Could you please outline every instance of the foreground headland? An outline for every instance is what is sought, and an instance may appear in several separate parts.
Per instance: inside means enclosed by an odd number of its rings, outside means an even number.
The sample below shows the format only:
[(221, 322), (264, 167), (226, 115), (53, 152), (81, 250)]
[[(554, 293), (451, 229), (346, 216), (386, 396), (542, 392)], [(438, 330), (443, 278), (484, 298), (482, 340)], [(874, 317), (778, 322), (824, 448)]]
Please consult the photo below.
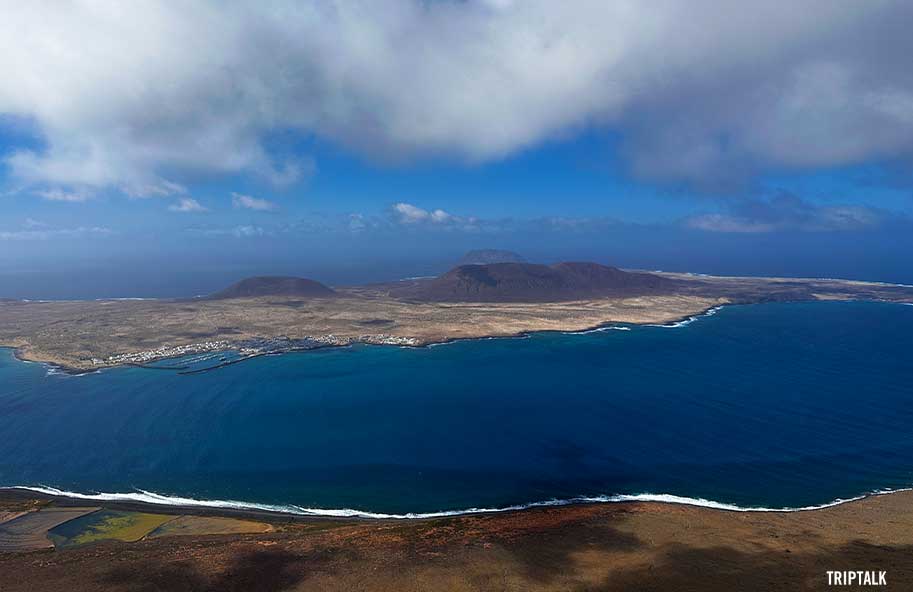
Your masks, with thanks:
[(15, 348), (20, 359), (54, 364), (70, 371), (82, 372), (126, 364), (139, 364), (193, 353), (238, 350), (245, 356), (288, 350), (359, 343), (416, 346), (461, 339), (517, 335), (537, 331), (580, 331), (611, 323), (651, 324), (676, 322), (721, 305), (775, 301), (850, 300), (913, 302), (913, 287), (845, 280), (715, 277), (662, 273), (628, 272), (591, 263), (567, 263), (550, 266), (517, 263), (461, 266), (439, 277), (365, 286), (332, 289), (303, 278), (249, 278), (210, 297), (185, 300), (122, 300), (33, 302), (0, 300), (0, 346)]
[[(9, 530), (9, 516), (39, 516), (43, 511), (70, 512), (85, 521), (98, 513), (116, 514), (118, 520), (96, 521), (86, 534), (65, 523), (53, 540), (60, 546), (36, 551), (0, 552), (0, 589), (7, 591), (80, 590), (130, 591), (145, 590), (218, 591), (229, 590), (289, 591), (294, 590), (701, 590), (827, 590), (828, 570), (884, 571), (888, 590), (913, 590), (913, 491), (879, 495), (822, 509), (794, 512), (734, 512), (693, 506), (648, 502), (593, 504), (422, 520), (351, 520), (281, 516), (267, 513), (105, 502), (73, 512), (87, 503), (14, 490), (0, 492), (0, 538)], [(125, 536), (127, 524), (147, 524), (148, 533)], [(104, 540), (106, 532), (123, 540)]]

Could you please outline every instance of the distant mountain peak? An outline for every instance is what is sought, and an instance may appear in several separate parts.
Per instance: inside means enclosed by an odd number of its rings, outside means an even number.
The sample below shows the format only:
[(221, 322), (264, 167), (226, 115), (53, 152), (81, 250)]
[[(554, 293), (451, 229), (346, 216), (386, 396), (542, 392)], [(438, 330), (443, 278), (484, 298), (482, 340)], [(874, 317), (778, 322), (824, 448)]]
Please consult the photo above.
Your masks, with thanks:
[(404, 287), (398, 295), (423, 301), (527, 302), (560, 301), (606, 297), (622, 297), (669, 293), (677, 286), (675, 281), (650, 273), (630, 272), (591, 262), (566, 262), (549, 266), (529, 263), (500, 263), (480, 265), (471, 264), (458, 266), (437, 278)]

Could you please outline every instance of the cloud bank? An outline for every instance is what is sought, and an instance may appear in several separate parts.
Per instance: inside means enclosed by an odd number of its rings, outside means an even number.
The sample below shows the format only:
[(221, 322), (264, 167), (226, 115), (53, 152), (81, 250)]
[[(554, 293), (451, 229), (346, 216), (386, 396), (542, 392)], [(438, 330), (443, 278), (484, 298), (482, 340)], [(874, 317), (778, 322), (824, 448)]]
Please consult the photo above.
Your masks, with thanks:
[(71, 228), (55, 228), (33, 220), (27, 220), (22, 228), (17, 230), (0, 230), (0, 241), (39, 241), (57, 239), (66, 239), (94, 237), (107, 237), (115, 234), (110, 228), (98, 226), (83, 226)]
[(279, 217), (273, 218), (274, 222), (260, 225), (228, 226), (209, 225), (187, 227), (184, 231), (192, 235), (208, 237), (265, 238), (330, 235), (343, 236), (373, 236), (387, 239), (400, 239), (406, 235), (432, 237), (467, 235), (484, 236), (513, 235), (527, 235), (541, 237), (546, 234), (558, 234), (566, 236), (607, 233), (625, 226), (624, 222), (608, 217), (552, 217), (519, 218), (515, 217), (491, 218), (453, 214), (440, 209), (427, 209), (405, 202), (396, 202), (380, 213), (353, 212), (342, 214), (311, 212), (305, 216), (289, 220)]
[(51, 190), (114, 188), (134, 196), (179, 195), (184, 189), (175, 183), (192, 174), (253, 174), (281, 186), (293, 183), (310, 169), (307, 156), (287, 158), (268, 150), (270, 136), (291, 131), (303, 137), (317, 137), (377, 161), (401, 162), (442, 157), (471, 162), (495, 161), (545, 141), (593, 128), (617, 135), (630, 170), (642, 177), (703, 185), (739, 183), (769, 168), (809, 168), (845, 165), (874, 160), (908, 162), (913, 154), (913, 36), (909, 33), (913, 4), (900, 0), (825, 0), (760, 2), (593, 0), (511, 0), (274, 1), (256, 4), (207, 1), (184, 3), (144, 0), (128, 3), (35, 1), (6, 6), (0, 25), (0, 119), (32, 131), (38, 146), (22, 146), (3, 157), (16, 182)]
[(887, 212), (866, 206), (836, 205), (817, 205), (804, 200), (790, 193), (782, 192), (768, 199), (746, 199), (729, 203), (728, 212), (694, 216), (684, 220), (687, 227), (706, 231), (728, 233), (764, 233), (782, 231), (803, 231), (818, 232), (862, 230), (879, 226), (892, 218)]

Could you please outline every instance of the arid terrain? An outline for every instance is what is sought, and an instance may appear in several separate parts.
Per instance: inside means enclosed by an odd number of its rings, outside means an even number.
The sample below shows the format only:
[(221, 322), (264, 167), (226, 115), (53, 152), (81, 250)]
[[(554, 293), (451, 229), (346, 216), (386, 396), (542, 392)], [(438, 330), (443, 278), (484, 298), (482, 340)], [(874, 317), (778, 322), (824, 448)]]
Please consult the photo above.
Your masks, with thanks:
[[(328, 519), (259, 512), (56, 498), (29, 491), (0, 489), (0, 590), (5, 592), (66, 590), (130, 591), (457, 590), (603, 590), (750, 591), (827, 589), (828, 570), (885, 570), (889, 590), (913, 590), (913, 491), (877, 496), (824, 509), (798, 512), (739, 512), (652, 502), (579, 505), (421, 520)], [(323, 291), (311, 283), (270, 277), (236, 285), (256, 293), (187, 300), (0, 301), (0, 345), (15, 347), (22, 358), (83, 370), (172, 356), (178, 353), (238, 347), (253, 340), (284, 338), (336, 345), (358, 342), (415, 346), (452, 339), (512, 335), (541, 330), (577, 331), (609, 323), (669, 323), (722, 305), (776, 301), (848, 299), (913, 302), (913, 287), (837, 280), (708, 277), (665, 273), (638, 285), (652, 292), (551, 301), (459, 302), (420, 299), (421, 294), (445, 295), (465, 277), (488, 283), (491, 274), (470, 272), (428, 287), (423, 280), (333, 289), (328, 297), (286, 293), (280, 290)], [(501, 297), (536, 297), (537, 282), (510, 275), (511, 286), (489, 285)], [(281, 286), (279, 293), (262, 294), (264, 286)]]
[(121, 300), (40, 302), (0, 301), (0, 346), (14, 347), (22, 359), (55, 364), (71, 370), (90, 370), (122, 364), (137, 352), (144, 352), (143, 361), (206, 348), (227, 349), (246, 340), (285, 337), (292, 339), (317, 339), (328, 346), (360, 342), (415, 346), (456, 339), (515, 335), (535, 331), (578, 331), (609, 323), (669, 323), (723, 304), (789, 300), (858, 299), (913, 302), (913, 288), (866, 282), (764, 278), (724, 278), (675, 274), (654, 274), (673, 287), (644, 295), (627, 295), (544, 302), (443, 302), (418, 300), (407, 295), (422, 294), (424, 280), (336, 289), (332, 297), (310, 297), (282, 294), (253, 297), (181, 300)]
[[(825, 509), (789, 513), (735, 512), (653, 502), (585, 505), (416, 521), (334, 520), (225, 512), (224, 517), (187, 515), (187, 509), (106, 504), (108, 511), (159, 513), (164, 526), (137, 540), (104, 540), (95, 529), (89, 542), (39, 550), (0, 553), (0, 588), (6, 592), (76, 591), (218, 591), (395, 590), (404, 592), (423, 590), (730, 591), (827, 590), (827, 570), (885, 570), (888, 590), (913, 590), (913, 492), (872, 497)], [(29, 492), (0, 491), (0, 514), (48, 508), (48, 504), (76, 505), (74, 500), (35, 499)]]

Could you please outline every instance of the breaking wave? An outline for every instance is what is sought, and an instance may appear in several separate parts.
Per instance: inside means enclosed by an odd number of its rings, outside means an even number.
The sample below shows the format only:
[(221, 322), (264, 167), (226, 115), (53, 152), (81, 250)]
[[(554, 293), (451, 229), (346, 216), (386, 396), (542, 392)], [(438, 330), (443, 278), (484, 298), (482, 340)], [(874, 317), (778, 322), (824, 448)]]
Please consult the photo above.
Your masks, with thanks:
[(691, 316), (681, 320), (672, 323), (662, 324), (653, 324), (645, 325), (650, 327), (673, 328), (677, 328), (686, 326), (704, 317), (713, 316), (723, 308), (723, 304), (709, 309), (700, 314)]
[(578, 331), (572, 331), (562, 333), (568, 335), (582, 335), (603, 332), (612, 330), (621, 331), (629, 331), (632, 329), (630, 327), (618, 325), (610, 325), (608, 326), (604, 326)]
[[(712, 316), (722, 309), (726, 305), (720, 305), (711, 308), (699, 314), (691, 316), (674, 322), (662, 324), (649, 324), (641, 325), (647, 327), (676, 328), (688, 325), (696, 321), (701, 318)], [(631, 326), (617, 325), (607, 325), (585, 330), (562, 332), (566, 335), (581, 335), (602, 332), (611, 330), (626, 331), (632, 330)]]
[(69, 372), (55, 365), (45, 364), (46, 372), (46, 376), (55, 376), (67, 378), (73, 378), (86, 376), (101, 373), (101, 369), (91, 371), (79, 372)]
[(124, 493), (96, 493), (88, 494), (68, 491), (46, 486), (16, 486), (9, 489), (25, 490), (48, 495), (91, 501), (134, 502), (163, 506), (220, 508), (247, 511), (262, 511), (303, 516), (378, 519), (399, 519), (403, 520), (437, 518), (472, 514), (510, 512), (542, 507), (556, 507), (580, 504), (598, 503), (651, 502), (695, 506), (734, 512), (796, 512), (823, 509), (863, 499), (867, 497), (913, 490), (912, 488), (878, 490), (846, 499), (841, 498), (818, 505), (774, 508), (768, 507), (743, 506), (710, 500), (662, 493), (658, 494), (649, 493), (584, 496), (562, 499), (554, 499), (494, 508), (473, 507), (468, 509), (417, 513), (384, 513), (345, 508), (339, 509), (311, 508), (291, 504), (285, 505), (266, 504), (231, 500), (202, 500), (177, 496), (169, 496), (143, 490)]

